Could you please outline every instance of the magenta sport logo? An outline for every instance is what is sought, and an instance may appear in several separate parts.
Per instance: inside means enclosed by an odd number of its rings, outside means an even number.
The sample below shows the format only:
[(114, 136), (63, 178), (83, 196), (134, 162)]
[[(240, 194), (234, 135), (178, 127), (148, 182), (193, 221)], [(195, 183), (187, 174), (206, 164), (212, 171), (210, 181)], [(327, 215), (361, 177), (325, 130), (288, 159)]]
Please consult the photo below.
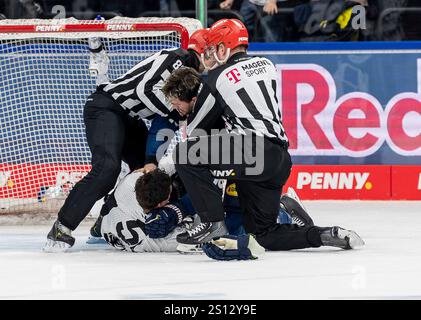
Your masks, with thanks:
[(226, 74), (226, 76), (230, 82), (233, 82), (235, 84), (241, 81), (240, 76), (240, 74), (237, 68), (232, 68), (234, 69), (230, 69)]
[[(387, 93), (381, 97), (382, 101), (377, 97), (369, 92), (356, 91), (344, 93), (341, 97), (337, 93), (337, 87), (343, 83), (334, 79), (330, 71), (320, 64), (308, 63), (276, 64), (280, 74), (280, 87), (281, 97), (280, 101), (283, 117), (283, 123), (290, 142), (290, 152), (294, 155), (336, 156), (365, 157), (373, 154), (386, 145), (395, 153), (401, 156), (421, 156), (421, 59), (413, 59), (414, 64), (412, 70), (401, 71), (411, 73), (416, 69), (417, 83), (400, 83), (399, 74), (391, 74), (389, 83), (393, 84), (395, 92), (389, 95), (384, 88), (377, 89)], [(403, 91), (396, 93), (396, 87), (417, 88), (415, 92)], [(388, 78), (378, 78), (378, 83), (387, 83)], [(387, 74), (385, 69), (379, 76)], [(377, 75), (370, 74), (373, 79)], [(371, 89), (368, 85), (363, 89), (367, 89)], [(383, 68), (389, 68), (385, 64)]]

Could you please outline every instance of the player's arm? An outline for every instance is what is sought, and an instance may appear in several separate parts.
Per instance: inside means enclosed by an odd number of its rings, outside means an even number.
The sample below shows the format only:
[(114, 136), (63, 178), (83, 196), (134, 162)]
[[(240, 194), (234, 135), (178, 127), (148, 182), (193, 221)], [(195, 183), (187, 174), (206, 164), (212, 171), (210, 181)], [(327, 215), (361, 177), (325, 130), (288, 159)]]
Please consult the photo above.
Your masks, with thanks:
[(171, 112), (172, 108), (167, 100), (161, 90), (165, 80), (169, 77), (172, 71), (183, 65), (183, 60), (174, 51), (163, 51), (157, 55), (150, 69), (146, 72), (144, 76), (137, 86), (136, 91), (139, 98), (147, 107), (147, 108), (161, 116), (166, 116)]
[(166, 117), (162, 117), (157, 115), (152, 121), (151, 126), (149, 130), (146, 145), (146, 151), (145, 164), (153, 164), (157, 165), (160, 158), (159, 152), (157, 155), (158, 150), (163, 144), (167, 142), (165, 135), (171, 131), (173, 132), (177, 131), (178, 127), (170, 118)]
[(185, 215), (182, 211), (177, 205), (173, 204), (167, 204), (165, 206), (151, 210), (147, 215), (145, 223), (145, 233), (151, 238), (162, 238), (166, 237), (169, 233), (175, 229), (177, 225), (181, 223)]

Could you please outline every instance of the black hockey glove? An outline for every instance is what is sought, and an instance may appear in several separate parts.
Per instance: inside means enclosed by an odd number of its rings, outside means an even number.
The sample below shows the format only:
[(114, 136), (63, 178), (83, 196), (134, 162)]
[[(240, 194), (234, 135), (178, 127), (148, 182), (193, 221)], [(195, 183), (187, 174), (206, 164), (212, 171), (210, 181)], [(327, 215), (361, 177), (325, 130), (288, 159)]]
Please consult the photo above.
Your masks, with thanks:
[(153, 210), (148, 213), (145, 223), (145, 233), (151, 238), (162, 238), (167, 236), (170, 232), (174, 230), (177, 225), (183, 220), (183, 214), (181, 210), (176, 206), (172, 204), (167, 204), (166, 206), (159, 208)]
[(209, 243), (205, 243), (203, 246), (203, 250), (207, 256), (213, 259), (225, 261), (230, 260), (254, 260), (263, 255), (266, 250), (258, 244), (254, 237), (250, 234), (245, 235), (237, 236), (227, 235), (213, 240)]

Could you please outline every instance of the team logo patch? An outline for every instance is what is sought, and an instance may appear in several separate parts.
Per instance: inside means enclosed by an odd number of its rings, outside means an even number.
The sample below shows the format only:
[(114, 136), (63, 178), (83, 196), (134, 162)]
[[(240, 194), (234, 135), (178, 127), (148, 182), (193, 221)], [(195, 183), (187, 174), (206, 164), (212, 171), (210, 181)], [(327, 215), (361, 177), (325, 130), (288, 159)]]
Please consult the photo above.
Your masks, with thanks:
[(231, 170), (211, 170), (211, 174), (215, 177), (218, 178), (222, 178), (226, 177), (235, 176), (235, 173), (233, 169), (229, 169)]
[(229, 196), (236, 197), (238, 196), (238, 194), (236, 190), (236, 185), (237, 184), (233, 183), (226, 187), (226, 192)]
[(237, 68), (234, 68), (232, 69), (226, 73), (226, 75), (229, 81), (233, 81), (234, 83), (235, 84), (241, 81), (240, 76), (240, 74)]

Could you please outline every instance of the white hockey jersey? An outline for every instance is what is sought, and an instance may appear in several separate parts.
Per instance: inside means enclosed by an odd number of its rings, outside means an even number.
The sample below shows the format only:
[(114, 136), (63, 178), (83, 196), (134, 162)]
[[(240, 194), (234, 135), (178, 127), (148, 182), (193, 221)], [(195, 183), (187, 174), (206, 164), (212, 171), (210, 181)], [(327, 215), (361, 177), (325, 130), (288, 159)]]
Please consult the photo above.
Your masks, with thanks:
[(144, 231), (144, 225), (146, 218), (143, 210), (137, 202), (135, 192), (135, 186), (137, 179), (143, 174), (139, 172), (133, 172), (121, 180), (114, 193), (117, 206), (112, 208), (108, 214), (103, 217), (101, 228), (101, 232), (104, 238), (112, 245), (118, 249), (135, 252), (175, 252), (177, 246), (176, 235), (185, 231), (185, 227), (178, 227), (171, 232), (166, 238), (152, 239), (147, 236)]

